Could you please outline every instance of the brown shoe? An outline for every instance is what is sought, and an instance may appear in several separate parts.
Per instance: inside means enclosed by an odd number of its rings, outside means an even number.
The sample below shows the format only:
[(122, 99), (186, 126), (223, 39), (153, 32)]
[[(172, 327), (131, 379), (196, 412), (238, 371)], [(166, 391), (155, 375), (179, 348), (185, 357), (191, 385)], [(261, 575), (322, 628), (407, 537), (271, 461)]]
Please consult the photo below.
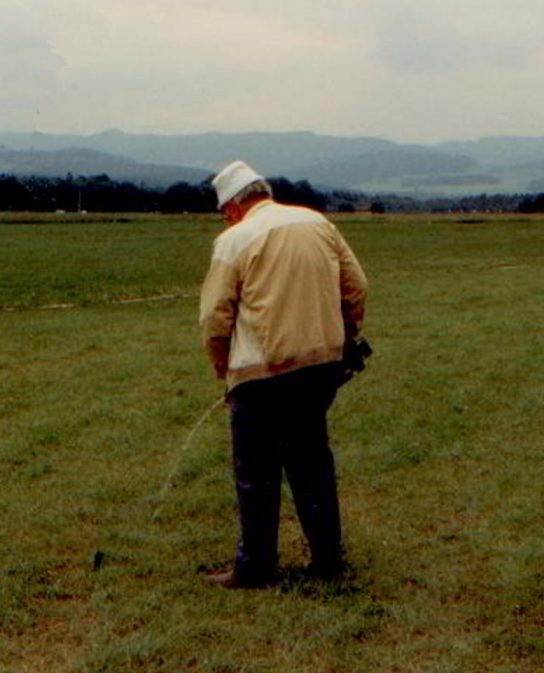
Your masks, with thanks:
[(244, 580), (237, 576), (234, 571), (229, 571), (229, 572), (210, 574), (206, 576), (206, 581), (211, 584), (222, 587), (226, 589), (260, 589), (268, 587), (272, 585), (273, 581), (264, 581), (260, 582)]
[(219, 573), (206, 575), (206, 581), (211, 584), (222, 587), (228, 589), (234, 589), (241, 588), (239, 584), (235, 575), (234, 570), (229, 572)]

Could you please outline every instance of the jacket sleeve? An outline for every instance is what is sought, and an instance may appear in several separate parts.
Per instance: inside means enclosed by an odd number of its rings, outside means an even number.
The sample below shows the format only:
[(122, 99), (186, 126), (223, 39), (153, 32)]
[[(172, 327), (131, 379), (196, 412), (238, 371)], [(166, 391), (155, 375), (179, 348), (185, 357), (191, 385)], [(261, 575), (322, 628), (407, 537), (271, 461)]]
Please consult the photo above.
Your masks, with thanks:
[(222, 260), (214, 254), (201, 291), (200, 312), (200, 322), (204, 346), (219, 378), (225, 378), (227, 372), (231, 338), (235, 325), (238, 308), (238, 300), (239, 296), (237, 274), (234, 266)]
[(356, 337), (361, 329), (364, 317), (365, 307), (368, 291), (368, 283), (364, 272), (355, 255), (338, 231), (339, 244), (340, 285), (341, 295), (341, 306), (346, 338)]

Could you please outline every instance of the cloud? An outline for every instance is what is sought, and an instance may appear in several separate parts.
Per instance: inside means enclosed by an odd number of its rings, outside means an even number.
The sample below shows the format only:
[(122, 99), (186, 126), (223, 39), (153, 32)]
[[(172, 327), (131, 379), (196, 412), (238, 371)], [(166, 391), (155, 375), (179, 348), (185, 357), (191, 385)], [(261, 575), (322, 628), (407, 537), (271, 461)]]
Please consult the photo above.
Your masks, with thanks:
[(57, 78), (63, 66), (63, 60), (55, 51), (34, 15), (21, 3), (9, 3), (9, 13), (5, 2), (0, 4), (2, 19), (0, 26), (0, 83), (2, 114), (7, 121), (7, 129), (11, 126), (20, 128), (30, 126), (39, 112), (41, 102), (53, 96), (57, 85)]
[[(544, 49), (539, 30), (544, 22), (544, 4), (539, 0), (397, 0), (274, 0), (256, 4), (254, 0), (25, 0), (0, 0), (0, 91), (3, 128), (32, 127), (45, 131), (91, 132), (115, 126), (133, 131), (182, 132), (221, 130), (307, 129), (332, 133), (374, 135), (415, 140), (440, 134), (472, 135), (508, 126), (513, 133), (536, 128), (536, 119), (544, 117), (544, 103), (537, 91), (544, 62)], [(518, 101), (505, 100), (507, 91), (515, 91)], [(469, 96), (471, 115), (462, 114), (460, 102), (466, 111)], [(524, 111), (525, 100), (534, 107), (530, 115)], [(493, 129), (485, 120), (497, 120)]]
[(469, 3), (444, 0), (439, 3), (427, 1), (416, 3), (397, 0), (394, 13), (386, 10), (391, 5), (374, 4), (374, 23), (377, 35), (375, 51), (378, 58), (394, 70), (411, 74), (439, 72), (445, 73), (484, 67), (494, 70), (504, 67), (523, 68), (543, 49), (538, 26), (544, 18), (544, 6), (538, 6), (535, 0), (522, 0), (514, 5), (498, 0), (475, 0)]
[[(147, 71), (154, 69), (169, 72), (210, 67), (239, 69), (243, 72), (264, 68), (268, 69), (296, 65), (303, 59), (325, 51), (334, 52), (344, 49), (343, 41), (331, 35), (322, 28), (309, 28), (303, 31), (286, 21), (284, 17), (268, 17), (255, 12), (247, 15), (236, 8), (208, 7), (182, 3), (173, 4), (165, 0), (151, 5), (135, 2), (128, 11), (123, 0), (111, 3), (95, 2), (94, 9), (86, 13), (84, 35), (77, 31), (59, 31), (54, 39), (60, 50), (65, 53), (73, 67), (100, 66), (116, 70), (125, 67)], [(71, 23), (75, 24), (77, 13), (72, 12)]]
[[(303, 30), (284, 15), (251, 11), (251, 5), (220, 3), (173, 3), (167, 0), (150, 5), (146, 3), (107, 2), (96, 0), (81, 18), (82, 7), (76, 4), (66, 8), (62, 31), (51, 27), (52, 41), (67, 61), (60, 78), (64, 100), (57, 112), (57, 124), (68, 124), (70, 111), (79, 129), (103, 126), (121, 125), (130, 130), (204, 130), (212, 128), (264, 128), (295, 124), (303, 126), (304, 109), (311, 103), (299, 95), (302, 90), (323, 90), (321, 64), (324, 54), (330, 64), (351, 58), (346, 41), (319, 24), (307, 24)], [(74, 30), (79, 16), (85, 26), (85, 32)]]

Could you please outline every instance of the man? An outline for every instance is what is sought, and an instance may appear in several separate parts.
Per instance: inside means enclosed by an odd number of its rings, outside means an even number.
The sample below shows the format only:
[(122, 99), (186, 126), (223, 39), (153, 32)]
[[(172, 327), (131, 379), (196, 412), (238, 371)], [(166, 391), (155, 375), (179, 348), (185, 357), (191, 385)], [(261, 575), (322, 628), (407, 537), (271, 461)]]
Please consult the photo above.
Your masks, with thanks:
[(328, 442), (326, 414), (338, 388), (345, 340), (357, 336), (362, 324), (368, 283), (359, 263), (335, 226), (320, 214), (310, 209), (278, 204), (273, 199), (270, 184), (243, 161), (236, 161), (224, 168), (212, 181), (227, 227), (215, 240), (211, 264), (202, 289), (200, 318), (205, 345), (218, 377), (226, 380), (231, 419), (232, 444), (241, 533), (232, 572), (213, 576), (213, 581), (228, 588), (261, 587), (271, 584), (276, 574), (281, 481), (284, 470), (291, 488), (298, 516), (310, 548), (312, 574), (329, 580), (341, 576), (344, 566), (334, 461)]

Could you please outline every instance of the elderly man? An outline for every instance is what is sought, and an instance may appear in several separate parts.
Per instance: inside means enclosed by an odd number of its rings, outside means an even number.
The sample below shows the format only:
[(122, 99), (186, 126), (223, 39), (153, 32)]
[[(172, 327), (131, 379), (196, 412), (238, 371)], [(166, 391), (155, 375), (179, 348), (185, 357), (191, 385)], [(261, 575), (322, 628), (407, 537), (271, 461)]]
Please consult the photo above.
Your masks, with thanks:
[(289, 483), (300, 522), (311, 552), (310, 573), (326, 580), (340, 577), (345, 567), (333, 456), (329, 447), (326, 416), (339, 384), (345, 340), (357, 336), (362, 324), (368, 284), (359, 263), (335, 226), (319, 213), (306, 208), (282, 205), (273, 200), (270, 184), (243, 161), (236, 161), (224, 168), (212, 181), (227, 227), (215, 240), (211, 263), (201, 294), (201, 323), (204, 341), (218, 378), (225, 379), (230, 410), (234, 466), (241, 533), (232, 571), (209, 578), (227, 588), (270, 586), (276, 576), (281, 483), (283, 471)]

